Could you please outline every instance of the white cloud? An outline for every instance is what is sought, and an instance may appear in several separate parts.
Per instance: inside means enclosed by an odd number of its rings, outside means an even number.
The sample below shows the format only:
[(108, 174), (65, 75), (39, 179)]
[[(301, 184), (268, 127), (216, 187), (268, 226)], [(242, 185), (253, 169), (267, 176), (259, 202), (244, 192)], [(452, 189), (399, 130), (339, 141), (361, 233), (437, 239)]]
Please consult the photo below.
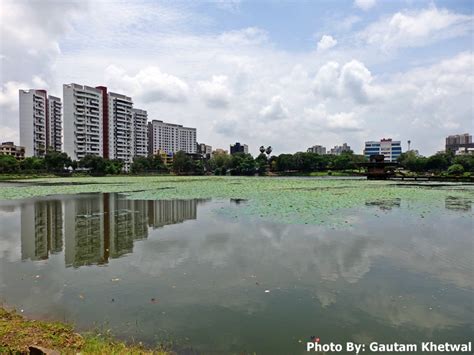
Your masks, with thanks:
[(313, 85), (315, 93), (324, 97), (330, 97), (347, 99), (351, 99), (357, 103), (364, 104), (376, 99), (379, 95), (380, 89), (372, 85), (373, 78), (371, 73), (364, 64), (356, 60), (345, 63), (342, 67), (336, 62), (329, 62), (320, 68), (315, 78)]
[(333, 47), (337, 44), (337, 40), (335, 40), (332, 36), (328, 35), (323, 35), (317, 45), (317, 50), (319, 51), (323, 51), (329, 49)]
[(391, 16), (382, 19), (370, 25), (358, 35), (359, 37), (371, 45), (375, 45), (379, 46), (384, 50), (388, 50), (400, 47), (409, 47), (424, 46), (439, 40), (461, 36), (473, 31), (472, 23), (474, 16), (470, 15), (457, 14), (445, 9), (438, 9), (432, 6), (431, 8), (415, 11), (398, 12)]
[(228, 77), (224, 75), (213, 75), (211, 81), (200, 81), (197, 83), (198, 91), (201, 96), (206, 102), (209, 107), (219, 108), (223, 108), (227, 107), (230, 103), (232, 96), (231, 92), (228, 86)]
[(128, 75), (124, 69), (110, 64), (105, 71), (105, 78), (108, 85), (110, 85), (112, 90), (120, 90), (136, 97), (147, 103), (163, 101), (168, 102), (182, 102), (187, 100), (189, 89), (188, 85), (182, 80), (172, 75), (163, 72), (157, 67), (153, 66), (147, 67), (141, 70), (135, 75)]
[(264, 107), (260, 110), (260, 115), (265, 118), (271, 120), (278, 120), (283, 119), (288, 117), (289, 113), (280, 96), (274, 96), (271, 100), (270, 104)]
[(365, 11), (369, 10), (370, 9), (376, 4), (376, 0), (355, 0), (354, 3), (354, 5)]

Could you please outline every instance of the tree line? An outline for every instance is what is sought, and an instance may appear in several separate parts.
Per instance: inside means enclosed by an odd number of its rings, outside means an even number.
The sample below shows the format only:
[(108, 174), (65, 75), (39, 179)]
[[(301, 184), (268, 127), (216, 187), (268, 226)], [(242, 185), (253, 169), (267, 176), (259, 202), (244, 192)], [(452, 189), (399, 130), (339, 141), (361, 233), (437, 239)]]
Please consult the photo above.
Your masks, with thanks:
[[(320, 155), (316, 153), (300, 152), (269, 157), (263, 152), (255, 158), (249, 154), (239, 153), (231, 155), (225, 154), (215, 154), (209, 159), (198, 159), (181, 151), (174, 154), (172, 163), (166, 164), (159, 155), (134, 158), (129, 170), (131, 174), (146, 174), (155, 173), (164, 174), (172, 172), (179, 175), (202, 175), (206, 174), (223, 175), (264, 175), (270, 172), (277, 174), (305, 174), (315, 172), (339, 171), (354, 172), (361, 169), (360, 163), (366, 162), (366, 158), (362, 155), (354, 154), (350, 151), (337, 155)], [(123, 162), (119, 160), (111, 160), (93, 155), (89, 155), (78, 161), (74, 161), (64, 152), (48, 151), (44, 158), (30, 157), (20, 160), (8, 155), (0, 155), (0, 173), (50, 173), (62, 175), (80, 171), (89, 173), (94, 176), (119, 174), (123, 172)], [(422, 173), (426, 172), (452, 175), (469, 174), (474, 172), (474, 155), (454, 155), (450, 153), (438, 153), (429, 157), (419, 156), (412, 151), (402, 153), (398, 160), (400, 167), (415, 173)]]

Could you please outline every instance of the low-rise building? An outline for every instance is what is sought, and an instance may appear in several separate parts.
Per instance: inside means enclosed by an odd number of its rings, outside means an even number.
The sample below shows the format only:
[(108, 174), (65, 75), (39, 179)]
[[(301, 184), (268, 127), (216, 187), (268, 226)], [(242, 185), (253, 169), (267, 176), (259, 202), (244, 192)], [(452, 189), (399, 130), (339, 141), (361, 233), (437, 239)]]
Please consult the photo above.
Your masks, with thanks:
[(220, 148), (215, 149), (212, 153), (212, 156), (223, 154), (226, 155), (228, 154), (228, 151)]
[(248, 145), (246, 144), (242, 144), (238, 142), (237, 141), (234, 145), (230, 145), (230, 154), (232, 155), (237, 153), (241, 153), (248, 154)]
[(23, 146), (18, 146), (13, 143), (15, 142), (3, 142), (0, 146), (0, 155), (9, 155), (14, 157), (17, 159), (21, 160), (25, 158), (25, 147)]
[(204, 144), (205, 143), (197, 143), (197, 153), (202, 155), (202, 156), (206, 158), (210, 158), (212, 154), (212, 146)]
[(394, 141), (390, 138), (386, 139), (385, 138), (378, 141), (369, 141), (365, 142), (364, 156), (369, 159), (371, 155), (383, 155), (385, 162), (395, 162), (402, 152), (401, 143), (400, 141)]

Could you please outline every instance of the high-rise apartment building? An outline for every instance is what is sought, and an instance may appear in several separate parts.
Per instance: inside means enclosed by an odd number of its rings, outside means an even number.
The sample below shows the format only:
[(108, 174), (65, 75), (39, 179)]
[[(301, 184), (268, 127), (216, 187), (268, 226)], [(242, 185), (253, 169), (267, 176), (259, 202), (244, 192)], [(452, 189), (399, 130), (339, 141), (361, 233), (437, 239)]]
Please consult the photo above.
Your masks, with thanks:
[(104, 152), (103, 139), (103, 113), (104, 103), (102, 90), (92, 87), (73, 84), (63, 84), (64, 116), (64, 151), (74, 160), (79, 160), (83, 158), (87, 155), (92, 155), (103, 156)]
[(131, 98), (127, 96), (110, 92), (108, 95), (108, 117), (104, 117), (108, 122), (108, 135), (107, 139), (108, 155), (104, 150), (104, 154), (110, 159), (117, 159), (122, 161), (124, 165), (124, 170), (128, 171), (134, 155), (133, 128), (133, 117), (132, 113), (133, 103)]
[(34, 156), (39, 157), (43, 157), (49, 149), (61, 151), (61, 101), (58, 97), (48, 96), (46, 90), (41, 90), (31, 89), (29, 90), (19, 90), (19, 110), (20, 132), (20, 145), (25, 147), (25, 155), (28, 157)]
[(135, 109), (135, 107), (132, 111), (133, 131), (134, 136), (133, 138), (134, 144), (133, 149), (134, 147), (134, 156), (139, 156), (146, 157), (148, 154), (148, 139), (147, 128), (147, 110)]
[(472, 141), (472, 136), (467, 133), (463, 134), (457, 135), (451, 135), (446, 138), (446, 152), (450, 151), (459, 154), (466, 153), (474, 148), (474, 144)]
[(196, 128), (183, 127), (182, 125), (168, 123), (158, 120), (154, 120), (148, 123), (148, 150), (150, 154), (156, 154), (160, 151), (163, 151), (167, 153), (175, 153), (179, 151), (183, 151), (187, 153), (194, 154), (196, 153)]
[(364, 156), (369, 159), (371, 155), (384, 155), (384, 162), (395, 162), (402, 152), (401, 143), (400, 141), (394, 141), (390, 138), (386, 139), (382, 139), (379, 141), (369, 141), (365, 142)]
[(62, 151), (62, 106), (61, 99), (57, 97), (49, 95), (47, 102), (47, 145), (48, 149), (51, 149), (58, 152)]
[(307, 152), (314, 153), (321, 155), (325, 155), (326, 153), (326, 148), (320, 145), (315, 145), (307, 149)]

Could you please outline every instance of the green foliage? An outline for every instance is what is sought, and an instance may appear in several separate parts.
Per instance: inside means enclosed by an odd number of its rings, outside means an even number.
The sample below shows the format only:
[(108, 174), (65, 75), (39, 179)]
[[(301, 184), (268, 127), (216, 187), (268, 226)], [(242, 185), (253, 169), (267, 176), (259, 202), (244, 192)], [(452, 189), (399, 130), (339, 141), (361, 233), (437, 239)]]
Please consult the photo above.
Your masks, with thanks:
[(250, 154), (240, 153), (236, 153), (231, 156), (231, 175), (254, 175), (256, 171), (256, 166), (255, 161)]
[(468, 154), (464, 155), (459, 155), (454, 158), (453, 161), (454, 164), (458, 164), (462, 165), (465, 171), (474, 172), (474, 154)]
[(175, 153), (173, 157), (173, 171), (177, 174), (187, 174), (192, 173), (194, 168), (194, 164), (193, 159), (184, 152), (182, 151), (178, 151), (180, 152)]
[(16, 172), (19, 168), (19, 164), (18, 160), (14, 157), (9, 155), (0, 155), (0, 173), (9, 173)]
[(50, 151), (45, 155), (44, 160), (44, 165), (45, 169), (49, 172), (59, 172), (63, 171), (67, 167), (71, 166), (72, 162), (67, 153), (62, 152)]
[(464, 167), (460, 164), (454, 164), (448, 167), (447, 173), (450, 175), (462, 175), (464, 172)]
[(208, 161), (209, 168), (212, 172), (213, 170), (216, 175), (225, 175), (227, 171), (231, 166), (231, 162), (232, 160), (231, 156), (227, 154), (222, 153), (220, 154), (214, 154), (212, 158)]
[(292, 155), (290, 154), (282, 154), (275, 158), (272, 163), (272, 169), (279, 172), (297, 171), (307, 173), (321, 171), (325, 171), (329, 169), (338, 170), (351, 170), (357, 167), (357, 164), (365, 161), (365, 157), (361, 155), (355, 155), (351, 152), (345, 152), (340, 155), (320, 155), (316, 153), (306, 152), (298, 152)]
[(44, 159), (36, 157), (29, 157), (27, 158), (26, 158), (20, 162), (20, 169), (23, 171), (29, 172), (40, 171), (44, 171), (45, 169)]
[(426, 170), (427, 162), (427, 158), (421, 156), (415, 155), (417, 154), (413, 151), (410, 151), (403, 153), (399, 156), (398, 161), (403, 167), (413, 172), (422, 172)]
[(135, 174), (141, 173), (152, 172), (167, 172), (168, 169), (163, 161), (159, 155), (153, 155), (155, 156), (141, 157), (135, 157), (131, 166), (131, 172)]
[(266, 154), (262, 153), (255, 159), (255, 162), (258, 174), (260, 175), (264, 175), (266, 173), (268, 165), (269, 164), (268, 161)]
[(434, 155), (429, 157), (426, 162), (426, 169), (432, 171), (442, 171), (447, 169), (451, 164), (452, 158), (453, 158), (452, 154), (448, 153), (438, 153)]

